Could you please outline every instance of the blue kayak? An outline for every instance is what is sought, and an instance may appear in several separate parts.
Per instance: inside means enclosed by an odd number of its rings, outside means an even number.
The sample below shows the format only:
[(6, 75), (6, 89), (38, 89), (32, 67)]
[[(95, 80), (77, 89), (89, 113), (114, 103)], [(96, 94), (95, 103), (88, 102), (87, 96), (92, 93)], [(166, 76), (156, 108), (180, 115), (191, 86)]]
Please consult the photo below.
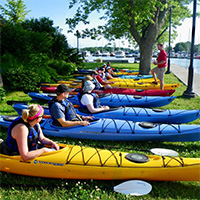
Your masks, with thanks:
[[(92, 114), (87, 112), (81, 112), (79, 109), (75, 108), (77, 114), (87, 116), (93, 116), (96, 118), (107, 118), (114, 119), (127, 120), (141, 122), (141, 121), (163, 123), (187, 123), (195, 120), (199, 118), (200, 116), (200, 110), (173, 110), (153, 109), (144, 108), (124, 107), (116, 108), (111, 108), (111, 110)], [(17, 112), (20, 116), (23, 109), (27, 109), (28, 105), (26, 105), (19, 103), (17, 103), (13, 105), (13, 107)], [(49, 111), (48, 106), (43, 106), (45, 115), (50, 115)]]
[[(173, 125), (165, 124), (156, 124), (148, 122), (135, 122), (122, 120), (106, 119), (97, 119), (92, 122), (87, 126), (82, 126), (78, 125), (73, 127), (61, 127), (53, 125), (51, 119), (42, 119), (40, 124), (44, 134), (46, 135), (58, 137), (67, 137), (81, 139), (105, 140), (126, 141), (166, 141), (177, 142), (196, 141), (200, 141), (200, 125), (179, 125), (171, 124)], [(12, 115), (10, 120), (9, 116), (0, 116), (0, 126), (4, 127), (8, 127), (13, 119)]]
[[(174, 96), (167, 96), (163, 97), (157, 96), (134, 96), (130, 95), (114, 94), (106, 94), (106, 95), (99, 98), (100, 103), (102, 106), (105, 105), (112, 107), (122, 106), (135, 107), (159, 107), (164, 106), (172, 102), (176, 97)], [(40, 101), (38, 100), (48, 101), (52, 99), (52, 98), (56, 96), (56, 94), (40, 93), (33, 92), (29, 93), (29, 95), (33, 100)], [(78, 96), (76, 95), (69, 95), (69, 96), (68, 100), (72, 102), (75, 105), (79, 105)]]
[(123, 75), (119, 77), (122, 79), (136, 79), (138, 80), (142, 79), (146, 79), (153, 78), (153, 76), (151, 75)]

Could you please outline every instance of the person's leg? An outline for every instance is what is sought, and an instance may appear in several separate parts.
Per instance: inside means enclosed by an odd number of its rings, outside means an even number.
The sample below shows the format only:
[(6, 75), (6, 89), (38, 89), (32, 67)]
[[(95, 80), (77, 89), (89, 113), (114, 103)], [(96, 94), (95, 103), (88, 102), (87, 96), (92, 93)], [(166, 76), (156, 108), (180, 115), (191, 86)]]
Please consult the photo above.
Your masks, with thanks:
[(104, 86), (104, 89), (112, 89), (112, 86), (108, 84)]
[(164, 90), (164, 79), (160, 80), (160, 89), (163, 90)]
[(158, 78), (160, 81), (160, 89), (163, 90), (164, 90), (164, 80), (165, 68), (159, 68), (158, 74)]
[(152, 71), (151, 69), (151, 74), (152, 74), (155, 81), (152, 83), (157, 84), (158, 84), (157, 77), (156, 78), (156, 74), (153, 69)]

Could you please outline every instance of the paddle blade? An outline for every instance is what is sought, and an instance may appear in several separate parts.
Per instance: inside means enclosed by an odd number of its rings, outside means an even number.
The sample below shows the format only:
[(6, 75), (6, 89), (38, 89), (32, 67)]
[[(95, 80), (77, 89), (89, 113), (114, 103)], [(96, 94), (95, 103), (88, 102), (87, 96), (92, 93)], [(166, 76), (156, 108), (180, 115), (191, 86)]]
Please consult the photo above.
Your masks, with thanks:
[(129, 180), (131, 181), (127, 181), (120, 184), (114, 187), (114, 191), (117, 192), (121, 193), (122, 194), (136, 196), (140, 196), (148, 194), (152, 189), (152, 186), (148, 183), (144, 181), (136, 180)]
[(158, 148), (153, 148), (149, 151), (152, 153), (156, 155), (165, 156), (178, 156), (178, 152), (175, 151), (170, 149)]

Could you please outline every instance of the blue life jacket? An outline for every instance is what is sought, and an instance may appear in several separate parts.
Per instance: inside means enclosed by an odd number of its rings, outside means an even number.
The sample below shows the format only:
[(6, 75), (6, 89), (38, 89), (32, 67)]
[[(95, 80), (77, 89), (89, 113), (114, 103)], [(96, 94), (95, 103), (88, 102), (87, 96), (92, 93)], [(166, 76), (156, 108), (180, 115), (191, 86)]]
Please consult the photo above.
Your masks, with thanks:
[(10, 125), (7, 131), (7, 137), (6, 141), (11, 153), (15, 152), (19, 154), (19, 152), (16, 140), (12, 137), (11, 132), (14, 127), (18, 124), (23, 124), (28, 128), (29, 132), (27, 140), (28, 140), (28, 150), (31, 151), (37, 149), (39, 137), (40, 134), (39, 127), (37, 124), (33, 127), (31, 127), (29, 123), (24, 121), (21, 117), (16, 118)]
[(61, 126), (59, 122), (54, 117), (51, 113), (51, 109), (52, 105), (56, 102), (60, 103), (61, 105), (65, 107), (65, 119), (66, 121), (75, 120), (79, 120), (81, 119), (77, 118), (77, 115), (72, 103), (67, 99), (66, 99), (63, 101), (59, 100), (55, 97), (48, 102), (49, 109), (53, 122), (54, 125), (59, 125)]
[(100, 106), (99, 98), (97, 94), (93, 93), (83, 92), (81, 93), (80, 94), (79, 92), (78, 97), (80, 108), (78, 109), (82, 112), (86, 112), (89, 113), (87, 112), (91, 113), (90, 112), (87, 107), (87, 106), (82, 104), (81, 101), (81, 99), (84, 94), (88, 94), (93, 96), (93, 104), (94, 108), (99, 108)]
[(94, 80), (93, 78), (93, 83), (95, 86), (94, 90), (99, 90), (103, 87), (101, 85), (96, 78)]

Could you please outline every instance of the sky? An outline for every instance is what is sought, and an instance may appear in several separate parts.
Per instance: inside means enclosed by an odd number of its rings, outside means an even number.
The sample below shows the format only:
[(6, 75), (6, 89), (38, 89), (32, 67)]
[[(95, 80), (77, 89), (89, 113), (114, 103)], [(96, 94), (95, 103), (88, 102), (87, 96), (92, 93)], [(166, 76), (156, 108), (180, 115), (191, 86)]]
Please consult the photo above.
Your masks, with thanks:
[[(68, 27), (65, 23), (66, 18), (73, 17), (76, 11), (76, 7), (69, 10), (69, 2), (72, 0), (24, 0), (24, 4), (27, 6), (27, 10), (30, 10), (29, 14), (25, 17), (29, 19), (32, 18), (50, 17), (48, 18), (54, 21), (54, 26), (58, 26), (62, 29), (62, 33), (66, 35), (68, 43), (72, 47), (77, 47), (77, 38), (72, 32), (71, 34), (67, 33)], [(184, 42), (191, 41), (192, 25), (192, 18), (188, 18), (183, 21), (182, 26), (177, 27), (178, 36), (175, 41), (171, 44), (173, 48), (177, 42)], [(98, 40), (93, 40), (89, 39), (79, 39), (79, 48), (105, 46), (109, 41), (105, 39)], [(80, 31), (86, 28), (96, 27), (99, 25), (105, 24), (105, 22), (99, 19), (99, 13), (93, 13), (90, 17), (90, 25), (85, 25), (82, 23), (75, 29)], [(200, 18), (196, 18), (195, 44), (200, 44)], [(117, 47), (128, 47), (129, 45), (127, 41), (123, 40), (116, 40), (115, 43)], [(4, 6), (7, 1), (5, 0), (1, 0), (1, 5)], [(197, 12), (200, 12), (200, 4), (197, 7)], [(193, 12), (193, 3), (189, 7)]]

